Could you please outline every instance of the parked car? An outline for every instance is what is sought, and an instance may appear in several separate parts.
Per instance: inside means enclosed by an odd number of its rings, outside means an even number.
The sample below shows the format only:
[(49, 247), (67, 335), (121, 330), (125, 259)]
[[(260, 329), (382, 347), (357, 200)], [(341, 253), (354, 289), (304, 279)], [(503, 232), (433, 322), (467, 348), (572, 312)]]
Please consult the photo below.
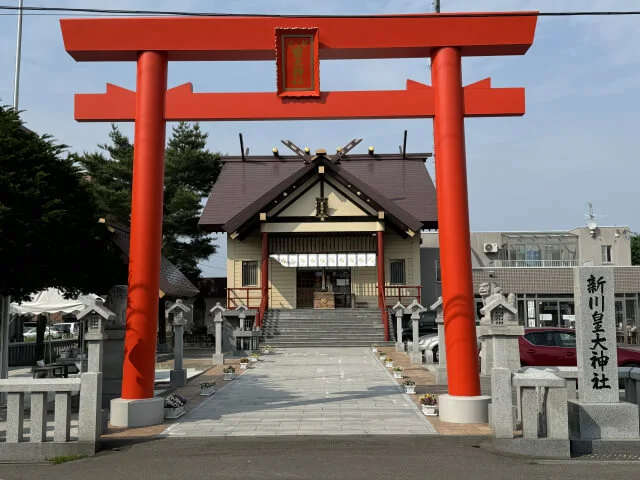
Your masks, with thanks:
[[(426, 311), (428, 312), (422, 312), (418, 323), (419, 325), (419, 336), (429, 335), (437, 332), (437, 326), (435, 320), (436, 316), (436, 312)], [(413, 333), (413, 329), (412, 320), (410, 319), (410, 315), (403, 315), (402, 342), (412, 341)]]
[(51, 328), (58, 332), (62, 335), (78, 337), (80, 329), (80, 324), (77, 322), (61, 322), (53, 325)]
[[(434, 362), (439, 362), (439, 338), (436, 331), (419, 337), (419, 351), (433, 351), (433, 358)], [(478, 337), (477, 347), (478, 345), (478, 352), (482, 351), (481, 350), (481, 342)], [(412, 346), (412, 342), (410, 340), (407, 344), (407, 349), (410, 350)]]
[[(520, 357), (522, 366), (577, 366), (576, 345), (576, 331), (568, 328), (550, 328), (527, 328), (524, 335), (519, 337), (519, 345)], [(640, 366), (640, 351), (619, 347), (617, 348), (618, 366)]]
[[(23, 332), (23, 337), (25, 341), (35, 341), (37, 336), (37, 327), (31, 327)], [(61, 333), (52, 328), (47, 326), (45, 329), (45, 339), (56, 339), (61, 337), (62, 335)]]

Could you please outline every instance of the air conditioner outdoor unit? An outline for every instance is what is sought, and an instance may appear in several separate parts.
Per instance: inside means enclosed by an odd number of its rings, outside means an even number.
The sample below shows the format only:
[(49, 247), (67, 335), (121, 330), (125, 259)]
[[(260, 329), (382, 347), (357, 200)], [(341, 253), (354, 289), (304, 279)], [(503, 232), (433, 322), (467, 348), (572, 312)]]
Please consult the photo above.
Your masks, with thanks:
[(487, 253), (494, 253), (498, 251), (499, 249), (499, 247), (497, 243), (485, 243), (484, 246), (484, 252)]

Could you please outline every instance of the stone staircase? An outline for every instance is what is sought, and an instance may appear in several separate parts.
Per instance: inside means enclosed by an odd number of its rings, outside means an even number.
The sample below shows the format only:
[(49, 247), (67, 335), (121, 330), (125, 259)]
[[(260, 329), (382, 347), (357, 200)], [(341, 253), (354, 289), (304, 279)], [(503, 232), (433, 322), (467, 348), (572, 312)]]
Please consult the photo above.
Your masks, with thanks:
[[(263, 331), (263, 341), (274, 347), (328, 347), (369, 346), (374, 343), (380, 345), (387, 345), (384, 340), (384, 330), (379, 309), (337, 309), (333, 310), (295, 309), (274, 309), (268, 310), (264, 320)], [(388, 345), (394, 345), (390, 341)]]

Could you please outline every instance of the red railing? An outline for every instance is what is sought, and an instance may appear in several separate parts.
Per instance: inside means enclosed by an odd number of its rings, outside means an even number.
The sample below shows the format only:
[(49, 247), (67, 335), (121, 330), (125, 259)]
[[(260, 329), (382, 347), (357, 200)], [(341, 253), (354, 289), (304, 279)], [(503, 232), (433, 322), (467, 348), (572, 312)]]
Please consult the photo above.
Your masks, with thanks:
[(227, 288), (227, 308), (232, 310), (237, 308), (241, 305), (245, 306), (249, 309), (258, 309), (261, 307), (262, 299), (262, 291), (260, 287), (239, 287), (237, 288)]
[(397, 285), (399, 286), (385, 286), (385, 297), (389, 304), (385, 303), (386, 306), (392, 306), (399, 302), (403, 304), (408, 304), (415, 299), (419, 303), (421, 303), (421, 286)]
[(265, 313), (268, 307), (268, 296), (263, 296), (261, 287), (238, 287), (236, 288), (227, 288), (227, 308), (232, 310), (237, 308), (241, 305), (245, 305), (249, 309), (258, 309), (255, 320), (256, 326), (261, 328)]

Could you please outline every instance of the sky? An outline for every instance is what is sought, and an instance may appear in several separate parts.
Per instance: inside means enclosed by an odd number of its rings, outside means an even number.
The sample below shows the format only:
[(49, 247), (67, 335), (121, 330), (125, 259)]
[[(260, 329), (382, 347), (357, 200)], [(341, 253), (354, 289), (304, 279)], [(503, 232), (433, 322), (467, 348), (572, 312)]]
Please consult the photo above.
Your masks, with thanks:
[[(494, 87), (526, 87), (526, 115), (521, 117), (467, 119), (465, 124), (471, 230), (477, 231), (565, 230), (586, 224), (587, 202), (592, 202), (600, 225), (630, 226), (632, 231), (640, 231), (640, 214), (633, 199), (640, 174), (638, 120), (640, 97), (640, 16), (606, 17), (540, 17), (533, 46), (525, 56), (464, 58), (463, 79), (465, 85), (491, 76)], [(26, 15), (24, 20), (22, 65), (19, 107), (29, 128), (52, 136), (75, 152), (91, 151), (108, 139), (109, 123), (78, 123), (73, 120), (73, 93), (103, 93), (107, 82), (135, 90), (135, 65), (131, 63), (76, 63), (64, 50), (58, 20), (70, 14)], [(226, 154), (239, 154), (238, 135), (241, 131), (252, 154), (266, 154), (284, 138), (302, 146), (332, 150), (354, 138), (365, 139), (354, 151), (363, 153), (370, 144), (379, 152), (398, 152), (404, 129), (408, 130), (407, 152), (433, 152), (431, 119), (270, 122), (212, 122), (201, 125), (209, 135), (209, 149)], [(25, 6), (108, 8), (237, 13), (286, 14), (355, 14), (430, 13), (432, 0), (331, 0), (315, 1), (283, 0), (112, 0), (108, 3), (95, 0), (25, 0)], [(371, 90), (404, 89), (407, 78), (430, 84), (430, 74), (427, 59), (324, 61), (321, 66), (321, 90)], [(192, 81), (195, 92), (273, 91), (275, 87), (275, 62), (188, 62), (169, 64), (169, 87)], [(573, 11), (640, 10), (640, 0), (441, 0), (442, 12), (538, 10), (544, 12)], [(0, 104), (12, 104), (13, 93), (17, 15), (4, 11), (0, 13)], [(219, 252), (201, 265), (205, 276), (225, 276), (225, 237), (218, 235)], [(133, 136), (132, 124), (122, 124), (123, 131)], [(17, 5), (19, 0), (0, 0), (0, 5)], [(434, 175), (432, 160), (426, 167)]]

